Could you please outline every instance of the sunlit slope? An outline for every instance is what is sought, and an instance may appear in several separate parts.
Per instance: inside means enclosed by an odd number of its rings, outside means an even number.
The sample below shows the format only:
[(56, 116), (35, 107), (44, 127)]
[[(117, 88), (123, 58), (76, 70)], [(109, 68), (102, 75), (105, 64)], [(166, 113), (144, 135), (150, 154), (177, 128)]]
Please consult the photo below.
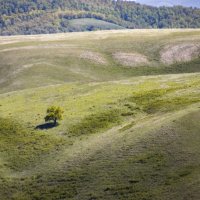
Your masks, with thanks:
[[(0, 111), (1, 115), (0, 142), (1, 153), (0, 158), (1, 181), (0, 194), (1, 199), (100, 199), (153, 199), (198, 199), (199, 193), (199, 144), (199, 118), (200, 96), (199, 89), (200, 85), (199, 73), (194, 74), (137, 77), (121, 81), (115, 81), (95, 83), (74, 83), (44, 87), (13, 92), (0, 95)], [(45, 111), (48, 106), (54, 104), (64, 107), (64, 119), (58, 127), (40, 130), (34, 129), (39, 125), (43, 124)]]
[[(101, 31), (90, 33), (74, 33), (50, 35), (5, 37), (0, 37), (0, 199), (11, 200), (102, 200), (197, 200), (199, 196), (200, 164), (199, 156), (200, 152), (200, 121), (200, 30), (187, 30), (135, 30)], [(58, 126), (54, 127), (44, 122), (46, 110), (51, 105), (61, 106), (64, 111), (63, 119)]]
[(116, 80), (126, 79), (133, 76), (144, 75), (171, 74), (190, 72), (199, 72), (200, 34), (199, 30), (181, 30), (131, 30), (103, 31), (88, 33), (73, 33), (49, 35), (31, 36), (0, 37), (0, 93), (27, 88), (66, 83), (67, 82), (90, 82)]

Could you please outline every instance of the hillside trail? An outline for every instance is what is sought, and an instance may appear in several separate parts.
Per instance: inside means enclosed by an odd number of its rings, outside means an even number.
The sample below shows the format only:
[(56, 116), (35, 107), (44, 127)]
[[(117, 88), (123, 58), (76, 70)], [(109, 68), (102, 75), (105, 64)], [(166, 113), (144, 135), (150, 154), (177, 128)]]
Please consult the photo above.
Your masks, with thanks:
[[(81, 164), (98, 153), (107, 149), (113, 154), (114, 154), (119, 150), (118, 147), (123, 146), (123, 139), (128, 137), (131, 141), (131, 146), (139, 142), (143, 139), (148, 137), (149, 133), (153, 131), (158, 129), (164, 125), (180, 118), (192, 112), (199, 110), (200, 104), (194, 104), (182, 110), (166, 113), (162, 113), (154, 115), (146, 115), (141, 118), (137, 119), (132, 119), (119, 126), (116, 126), (102, 133), (89, 135), (81, 140), (77, 139), (72, 146), (64, 147), (61, 151), (54, 153), (49, 154), (48, 158), (44, 158), (44, 160), (33, 168), (28, 169), (21, 172), (14, 172), (9, 174), (9, 178), (17, 178), (33, 176), (39, 174), (59, 172), (67, 171), (69, 167), (69, 169), (73, 166), (81, 166)], [(124, 130), (123, 129), (129, 126), (133, 121), (135, 125), (131, 127)]]

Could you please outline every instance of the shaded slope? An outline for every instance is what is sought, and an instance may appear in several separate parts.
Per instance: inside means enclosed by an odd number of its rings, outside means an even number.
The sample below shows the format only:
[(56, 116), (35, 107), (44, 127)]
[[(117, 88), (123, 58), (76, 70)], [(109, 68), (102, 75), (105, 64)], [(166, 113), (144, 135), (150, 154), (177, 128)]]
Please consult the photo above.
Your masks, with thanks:
[(24, 168), (37, 165), (41, 156), (48, 155), (49, 152), (55, 149), (58, 144), (62, 144), (63, 141), (59, 138), (55, 136), (46, 135), (39, 131), (36, 135), (34, 131), (28, 131), (25, 126), (24, 126), (12, 119), (8, 118), (0, 118), (0, 156), (0, 170), (17, 171), (23, 170)]

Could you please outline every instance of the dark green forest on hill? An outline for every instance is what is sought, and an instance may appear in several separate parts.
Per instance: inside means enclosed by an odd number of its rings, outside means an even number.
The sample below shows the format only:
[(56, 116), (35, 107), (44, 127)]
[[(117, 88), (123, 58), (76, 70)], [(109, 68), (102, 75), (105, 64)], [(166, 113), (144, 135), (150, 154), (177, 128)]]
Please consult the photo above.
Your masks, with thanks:
[[(194, 8), (187, 8), (180, 6), (170, 7), (163, 7), (157, 8), (138, 4), (134, 2), (105, 0), (17, 0), (0, 0), (0, 34), (3, 35), (30, 34), (53, 33), (80, 31), (86, 31), (106, 29), (118, 29), (119, 27), (130, 28), (200, 28), (200, 9)], [(98, 20), (97, 25), (89, 20), (83, 27), (71, 25), (71, 20), (77, 19), (77, 21), (82, 18)], [(109, 22), (110, 23), (105, 25), (105, 22)], [(112, 26), (117, 25), (119, 26)]]

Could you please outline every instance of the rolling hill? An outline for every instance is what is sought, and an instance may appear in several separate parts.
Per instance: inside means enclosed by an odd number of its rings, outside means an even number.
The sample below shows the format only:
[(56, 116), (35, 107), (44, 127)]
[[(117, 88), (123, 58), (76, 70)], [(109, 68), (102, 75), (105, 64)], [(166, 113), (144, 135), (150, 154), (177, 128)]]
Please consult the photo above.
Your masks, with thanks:
[[(118, 30), (77, 33), (63, 33), (59, 34), (0, 37), (0, 187), (0, 199), (4, 200), (69, 200), (134, 200), (169, 200), (173, 199), (180, 200), (186, 199), (198, 200), (199, 195), (200, 155), (200, 126), (199, 122), (200, 116), (200, 29), (195, 29), (172, 30)], [(63, 119), (56, 128), (45, 123), (44, 118), (47, 108), (52, 105), (62, 106), (64, 113)], [(89, 20), (86, 24), (94, 22)]]
[[(0, 66), (0, 93), (20, 89), (57, 84), (80, 81), (84, 82), (118, 80), (128, 78), (135, 76), (150, 75), (172, 74), (199, 72), (199, 37), (200, 33), (199, 29), (193, 30), (186, 30), (125, 30), (107, 31), (103, 32), (99, 31), (95, 32), (61, 34), (49, 35), (45, 35), (2, 37), (0, 39), (1, 46), (0, 49), (0, 57), (1, 61)], [(188, 68), (188, 62), (190, 63)]]
[[(170, 8), (168, 7), (161, 7), (159, 8), (145, 5), (141, 5), (132, 1), (125, 1), (117, 0), (119, 1), (105, 0), (67, 0), (69, 1), (57, 0), (54, 1), (46, 0), (35, 1), (31, 0), (17, 0), (19, 1), (11, 0), (8, 1), (0, 0), (0, 35), (14, 35), (55, 33), (66, 32), (72, 32), (111, 29), (119, 29), (119, 27), (135, 29), (150, 28), (200, 28), (200, 9), (194, 8), (189, 8), (178, 6)], [(93, 20), (92, 26), (84, 26), (80, 28), (79, 24), (84, 18)], [(80, 21), (77, 25), (70, 27), (74, 20)], [(99, 19), (104, 25), (99, 25)], [(106, 25), (106, 23), (111, 23)]]

